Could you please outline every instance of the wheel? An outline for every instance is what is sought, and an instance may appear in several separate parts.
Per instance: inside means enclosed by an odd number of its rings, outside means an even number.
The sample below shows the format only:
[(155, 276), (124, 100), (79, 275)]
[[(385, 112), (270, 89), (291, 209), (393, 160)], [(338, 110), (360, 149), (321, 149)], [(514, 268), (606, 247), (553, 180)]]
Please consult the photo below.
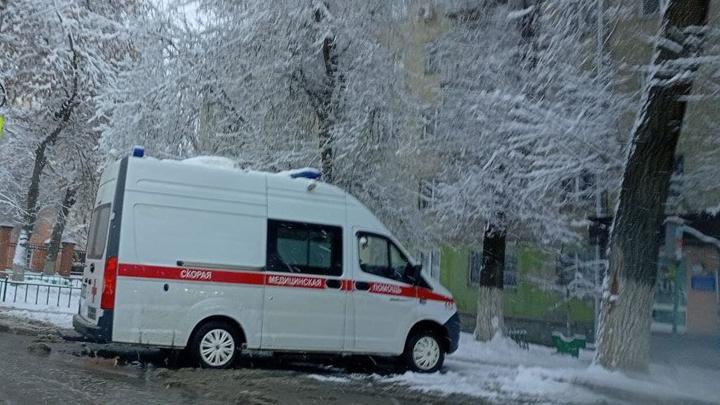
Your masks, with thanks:
[(439, 341), (433, 333), (428, 331), (423, 331), (415, 334), (408, 340), (404, 355), (407, 366), (413, 371), (425, 373), (432, 373), (438, 371), (443, 365), (445, 354)]
[(211, 321), (202, 325), (195, 333), (191, 342), (190, 348), (194, 362), (204, 368), (208, 368), (223, 369), (231, 367), (234, 363), (240, 350), (241, 343), (237, 332), (234, 327), (225, 322), (219, 321)]

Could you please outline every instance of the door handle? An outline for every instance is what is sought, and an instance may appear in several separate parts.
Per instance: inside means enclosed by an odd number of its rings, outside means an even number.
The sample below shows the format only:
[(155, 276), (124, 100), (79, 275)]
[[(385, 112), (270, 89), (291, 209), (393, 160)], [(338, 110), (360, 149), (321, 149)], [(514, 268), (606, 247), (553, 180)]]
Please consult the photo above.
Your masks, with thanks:
[(327, 279), (325, 282), (326, 288), (335, 289), (340, 289), (341, 285), (342, 284), (340, 280), (332, 279)]
[(361, 290), (366, 291), (370, 289), (370, 283), (366, 282), (358, 281), (356, 282), (355, 283), (355, 287), (357, 290)]

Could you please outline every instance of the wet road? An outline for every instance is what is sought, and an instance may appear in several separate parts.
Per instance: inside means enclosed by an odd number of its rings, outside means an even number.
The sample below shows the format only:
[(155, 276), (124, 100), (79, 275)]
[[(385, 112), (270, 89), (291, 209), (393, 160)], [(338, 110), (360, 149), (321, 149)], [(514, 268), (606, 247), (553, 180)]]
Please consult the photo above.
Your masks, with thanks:
[(479, 403), (478, 399), (459, 397), (436, 397), (386, 384), (376, 384), (372, 378), (348, 379), (340, 384), (336, 381), (347, 375), (344, 371), (319, 362), (288, 361), (271, 358), (244, 358), (237, 369), (224, 371), (204, 370), (162, 365), (173, 362), (158, 351), (138, 351), (134, 347), (96, 345), (62, 339), (53, 331), (22, 330), (13, 334), (0, 324), (0, 404), (22, 404), (61, 403), (84, 404), (197, 404), (216, 404), (223, 403), (256, 404), (438, 404)]
[(59, 403), (95, 404), (124, 403), (131, 401), (141, 403), (194, 403), (197, 397), (188, 391), (176, 389), (167, 389), (157, 382), (150, 381), (145, 375), (145, 371), (137, 367), (115, 367), (113, 360), (74, 356), (66, 352), (69, 346), (62, 343), (46, 343), (53, 349), (49, 354), (39, 353), (31, 353), (27, 348), (35, 343), (31, 337), (0, 332), (0, 403), (12, 404)]
[(114, 367), (113, 362), (85, 357), (76, 357), (60, 351), (60, 345), (51, 343), (48, 345), (53, 349), (49, 355), (29, 352), (27, 347), (33, 343), (31, 337), (4, 333), (0, 333), (0, 399), (8, 404), (53, 403), (62, 403), (66, 401), (70, 403), (127, 403), (130, 399), (147, 403), (192, 403), (194, 398), (181, 390), (169, 390), (145, 379), (141, 369), (129, 367)]

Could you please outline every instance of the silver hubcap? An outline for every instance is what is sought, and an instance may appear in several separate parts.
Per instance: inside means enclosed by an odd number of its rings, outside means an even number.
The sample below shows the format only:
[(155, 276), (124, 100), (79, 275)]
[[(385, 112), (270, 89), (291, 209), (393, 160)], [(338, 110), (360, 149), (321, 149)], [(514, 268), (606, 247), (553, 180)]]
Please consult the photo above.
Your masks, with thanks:
[(225, 366), (231, 359), (235, 350), (235, 343), (231, 334), (225, 330), (221, 329), (213, 329), (204, 335), (200, 343), (200, 354), (204, 362), (213, 367)]
[(413, 350), (413, 358), (416, 366), (422, 370), (429, 370), (436, 366), (440, 356), (440, 347), (436, 340), (428, 336), (424, 336), (415, 343)]

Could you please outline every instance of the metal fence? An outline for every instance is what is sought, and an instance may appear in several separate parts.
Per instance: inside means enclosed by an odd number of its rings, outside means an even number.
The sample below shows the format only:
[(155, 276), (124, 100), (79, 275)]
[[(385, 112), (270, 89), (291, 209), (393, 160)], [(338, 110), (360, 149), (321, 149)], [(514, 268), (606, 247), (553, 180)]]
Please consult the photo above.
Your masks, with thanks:
[(68, 285), (59, 285), (40, 282), (14, 282), (8, 279), (0, 279), (0, 302), (11, 306), (15, 304), (22, 308), (32, 309), (33, 306), (52, 306), (60, 308), (70, 308), (74, 310), (79, 307), (82, 280), (77, 278), (71, 278)]

